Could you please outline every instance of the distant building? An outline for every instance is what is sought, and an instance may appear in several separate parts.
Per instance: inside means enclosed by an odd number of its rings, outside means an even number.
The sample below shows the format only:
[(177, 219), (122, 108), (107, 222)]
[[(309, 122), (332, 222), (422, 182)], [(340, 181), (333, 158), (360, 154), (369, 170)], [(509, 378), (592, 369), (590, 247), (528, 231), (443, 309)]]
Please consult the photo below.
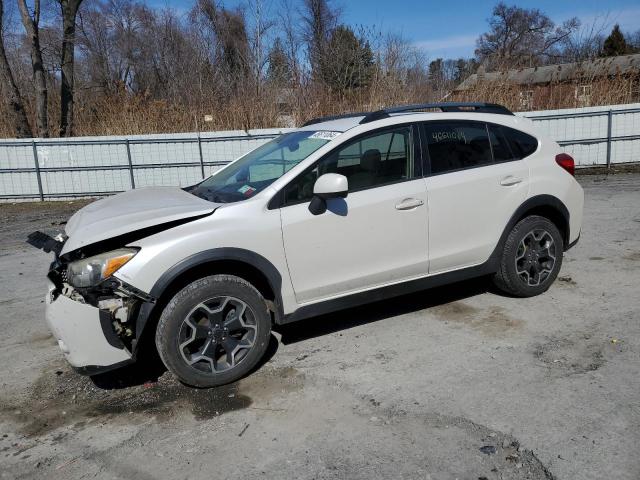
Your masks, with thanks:
[(640, 101), (640, 54), (606, 57), (584, 62), (552, 65), (503, 71), (486, 72), (482, 66), (453, 90), (451, 98), (458, 101), (483, 100), (507, 104), (512, 109), (522, 111), (542, 109), (582, 107), (596, 105), (631, 103)]

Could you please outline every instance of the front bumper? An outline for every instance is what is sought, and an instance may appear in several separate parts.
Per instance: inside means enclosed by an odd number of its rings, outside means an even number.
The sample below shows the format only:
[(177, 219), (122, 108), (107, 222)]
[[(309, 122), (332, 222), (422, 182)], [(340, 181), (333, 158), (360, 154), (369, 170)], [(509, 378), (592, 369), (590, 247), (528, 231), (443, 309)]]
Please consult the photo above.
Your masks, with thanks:
[(82, 373), (93, 374), (113, 369), (132, 361), (132, 355), (126, 348), (111, 329), (108, 319), (101, 317), (101, 312), (98, 308), (75, 301), (63, 295), (57, 295), (54, 300), (55, 285), (49, 281), (48, 291), (45, 301), (45, 315), (47, 324), (57, 341), (67, 361), (78, 371)]

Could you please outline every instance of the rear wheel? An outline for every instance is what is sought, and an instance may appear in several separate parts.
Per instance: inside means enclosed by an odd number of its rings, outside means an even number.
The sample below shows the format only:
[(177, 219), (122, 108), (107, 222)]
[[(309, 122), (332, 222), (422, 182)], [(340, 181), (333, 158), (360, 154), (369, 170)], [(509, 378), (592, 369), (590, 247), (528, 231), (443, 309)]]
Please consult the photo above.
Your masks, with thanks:
[(557, 227), (551, 221), (544, 217), (532, 215), (523, 219), (516, 224), (508, 236), (503, 249), (499, 270), (494, 277), (494, 283), (500, 289), (509, 294), (521, 297), (528, 297), (537, 295), (547, 290), (556, 278), (561, 267), (564, 248), (562, 237)]
[(198, 387), (212, 387), (232, 382), (247, 374), (259, 361), (266, 351), (270, 335), (271, 319), (263, 297), (252, 285), (238, 277), (227, 275), (215, 275), (194, 281), (178, 293), (169, 303), (161, 315), (156, 333), (156, 344), (159, 353), (167, 368), (186, 384)]

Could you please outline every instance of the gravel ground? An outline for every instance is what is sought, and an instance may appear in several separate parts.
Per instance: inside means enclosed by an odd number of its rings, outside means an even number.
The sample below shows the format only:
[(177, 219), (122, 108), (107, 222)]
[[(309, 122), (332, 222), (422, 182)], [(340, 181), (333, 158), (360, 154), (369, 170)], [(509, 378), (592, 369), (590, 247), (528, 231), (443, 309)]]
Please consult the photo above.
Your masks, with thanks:
[(55, 230), (83, 202), (0, 205), (0, 365), (0, 478), (215, 478), (291, 478), (550, 479), (640, 479), (640, 386), (638, 379), (640, 364), (640, 174), (621, 175), (580, 177), (587, 193), (582, 241), (566, 255), (560, 278), (545, 295), (529, 299), (506, 298), (490, 290), (484, 280), (461, 283), (294, 324), (274, 333), (269, 354), (260, 370), (236, 384), (208, 391), (185, 388), (166, 372), (126, 372), (94, 381), (71, 372), (43, 323), (44, 275), (51, 257), (22, 243), (27, 234), (36, 229)]

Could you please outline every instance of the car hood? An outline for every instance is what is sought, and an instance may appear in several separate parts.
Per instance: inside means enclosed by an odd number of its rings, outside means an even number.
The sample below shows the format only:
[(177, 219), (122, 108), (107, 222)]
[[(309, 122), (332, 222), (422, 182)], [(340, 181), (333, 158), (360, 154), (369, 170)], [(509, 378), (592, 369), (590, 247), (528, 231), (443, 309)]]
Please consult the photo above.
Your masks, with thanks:
[(79, 210), (70, 218), (65, 227), (67, 239), (60, 254), (64, 254), (85, 246), (147, 228), (212, 213), (218, 205), (195, 196), (177, 187), (151, 187), (132, 190), (96, 201)]

